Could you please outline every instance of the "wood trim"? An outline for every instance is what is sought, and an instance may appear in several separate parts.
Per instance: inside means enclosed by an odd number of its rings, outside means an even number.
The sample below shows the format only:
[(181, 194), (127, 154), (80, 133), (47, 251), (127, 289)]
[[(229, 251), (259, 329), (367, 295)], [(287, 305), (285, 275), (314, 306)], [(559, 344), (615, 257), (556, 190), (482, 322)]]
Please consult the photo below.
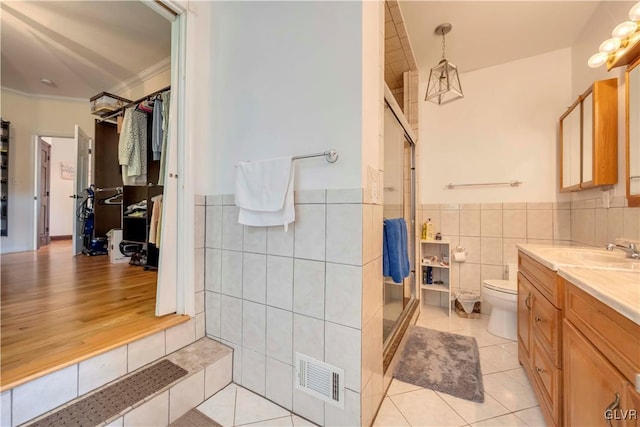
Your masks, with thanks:
[(630, 162), (630, 118), (629, 105), (630, 101), (629, 86), (629, 75), (631, 71), (640, 66), (640, 51), (637, 58), (627, 67), (625, 74), (625, 149), (625, 170), (626, 168), (625, 176), (626, 196), (629, 207), (640, 207), (640, 194), (636, 195), (631, 195), (631, 190), (630, 179), (631, 175)]
[(57, 236), (50, 236), (50, 240), (53, 241), (70, 240), (72, 239), (72, 235), (59, 235)]
[[(558, 138), (559, 144), (558, 143), (559, 153), (558, 152), (559, 160), (559, 189), (560, 193), (577, 191), (581, 188), (580, 184), (565, 186), (563, 178), (564, 166), (564, 135), (563, 131), (564, 127), (564, 120), (574, 111), (577, 106), (581, 106), (582, 98), (580, 95), (573, 104), (567, 108), (567, 111), (560, 116), (559, 123), (559, 134)], [(580, 137), (580, 144), (582, 147), (582, 134)], [(581, 116), (580, 122), (582, 122), (582, 118)]]
[(618, 166), (617, 162), (618, 152), (618, 78), (598, 81), (593, 84), (593, 118), (592, 122), (593, 130), (593, 152), (592, 156), (593, 168), (592, 178), (594, 186), (616, 184), (618, 176)]

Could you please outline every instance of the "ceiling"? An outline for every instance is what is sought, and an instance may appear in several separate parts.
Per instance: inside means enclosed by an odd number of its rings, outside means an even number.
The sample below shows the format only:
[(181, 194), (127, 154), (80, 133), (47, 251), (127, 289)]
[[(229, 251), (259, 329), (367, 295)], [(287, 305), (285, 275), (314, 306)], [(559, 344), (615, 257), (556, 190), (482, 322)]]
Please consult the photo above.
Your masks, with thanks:
[(446, 58), (458, 67), (460, 72), (466, 72), (516, 60), (572, 46), (600, 3), (596, 1), (416, 1), (406, 0), (399, 3), (419, 70), (428, 70), (438, 63), (442, 55), (442, 37), (433, 32), (440, 23), (452, 23), (452, 30), (446, 37)]
[[(164, 67), (168, 68), (171, 45), (171, 23), (140, 1), (3, 1), (1, 5), (1, 83), (3, 87), (31, 94), (80, 98), (87, 99), (103, 91), (108, 91), (128, 81), (132, 81), (147, 70)], [(50, 87), (40, 82), (43, 77), (56, 83), (56, 87)]]

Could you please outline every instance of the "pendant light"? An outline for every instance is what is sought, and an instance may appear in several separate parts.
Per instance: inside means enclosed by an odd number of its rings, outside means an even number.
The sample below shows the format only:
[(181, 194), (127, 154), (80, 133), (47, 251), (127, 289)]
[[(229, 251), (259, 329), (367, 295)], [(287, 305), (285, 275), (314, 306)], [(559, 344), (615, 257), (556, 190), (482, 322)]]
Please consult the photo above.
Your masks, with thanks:
[(439, 63), (431, 69), (428, 84), (425, 100), (441, 105), (455, 100), (464, 97), (459, 79), (457, 67), (445, 58), (445, 35), (451, 31), (452, 25), (448, 23), (444, 23), (437, 26), (434, 33), (442, 36), (442, 57)]

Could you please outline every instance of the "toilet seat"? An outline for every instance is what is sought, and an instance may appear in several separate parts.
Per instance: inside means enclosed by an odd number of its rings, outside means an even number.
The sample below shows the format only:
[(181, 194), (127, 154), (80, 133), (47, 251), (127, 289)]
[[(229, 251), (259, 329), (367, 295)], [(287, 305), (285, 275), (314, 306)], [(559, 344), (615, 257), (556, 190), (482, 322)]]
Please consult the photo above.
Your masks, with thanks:
[(505, 280), (484, 280), (483, 286), (487, 288), (495, 291), (513, 295), (517, 295), (517, 281)]

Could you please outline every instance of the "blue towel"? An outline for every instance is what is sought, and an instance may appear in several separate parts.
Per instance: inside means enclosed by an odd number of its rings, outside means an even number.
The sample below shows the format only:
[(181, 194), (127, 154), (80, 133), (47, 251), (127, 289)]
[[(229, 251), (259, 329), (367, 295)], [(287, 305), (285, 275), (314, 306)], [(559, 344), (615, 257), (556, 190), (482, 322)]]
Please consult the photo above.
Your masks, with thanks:
[(395, 219), (384, 219), (383, 247), (383, 272), (384, 276), (391, 277), (395, 283), (401, 283), (403, 278), (408, 277), (410, 270), (410, 265), (408, 256), (407, 233), (407, 228), (405, 220), (402, 218)]

